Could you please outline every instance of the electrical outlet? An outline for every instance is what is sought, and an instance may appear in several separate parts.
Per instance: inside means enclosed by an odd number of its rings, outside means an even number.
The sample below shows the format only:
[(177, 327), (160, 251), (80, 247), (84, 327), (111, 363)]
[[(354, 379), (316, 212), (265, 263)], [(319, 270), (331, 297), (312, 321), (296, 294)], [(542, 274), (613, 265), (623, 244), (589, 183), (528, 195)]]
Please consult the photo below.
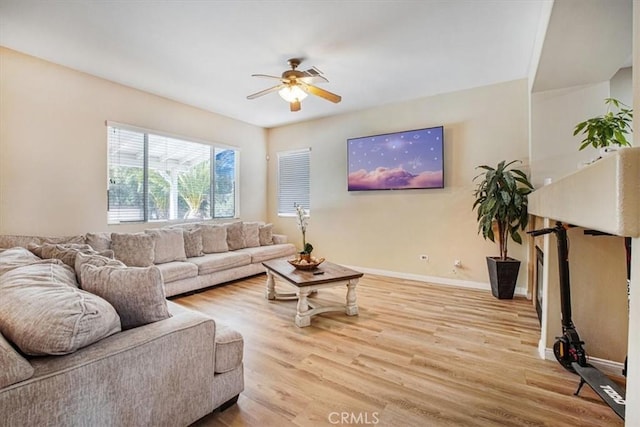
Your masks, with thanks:
[(427, 261), (428, 263), (429, 259), (428, 255), (422, 254), (420, 256), (419, 254), (419, 259), (423, 261)]

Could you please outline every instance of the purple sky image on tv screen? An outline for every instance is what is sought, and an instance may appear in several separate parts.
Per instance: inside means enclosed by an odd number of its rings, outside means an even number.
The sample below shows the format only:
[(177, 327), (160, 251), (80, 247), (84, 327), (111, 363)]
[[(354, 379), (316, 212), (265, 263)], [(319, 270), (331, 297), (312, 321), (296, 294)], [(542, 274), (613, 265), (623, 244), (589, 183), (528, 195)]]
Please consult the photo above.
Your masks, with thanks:
[(444, 188), (443, 167), (443, 126), (423, 129), (348, 139), (348, 191), (413, 189)]

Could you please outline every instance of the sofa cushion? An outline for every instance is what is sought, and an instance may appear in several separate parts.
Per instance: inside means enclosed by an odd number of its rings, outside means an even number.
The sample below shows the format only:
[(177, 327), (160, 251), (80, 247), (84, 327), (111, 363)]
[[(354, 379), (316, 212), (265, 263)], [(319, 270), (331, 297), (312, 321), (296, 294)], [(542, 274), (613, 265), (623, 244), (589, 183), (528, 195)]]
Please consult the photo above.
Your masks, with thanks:
[(54, 244), (46, 243), (41, 245), (33, 244), (34, 243), (28, 245), (29, 250), (42, 259), (58, 259), (70, 267), (74, 269), (76, 256), (80, 253), (89, 254), (99, 254), (113, 259), (113, 250), (106, 250), (99, 253), (93, 249), (89, 244)]
[(259, 231), (260, 223), (256, 222), (243, 222), (242, 227), (243, 225), (243, 232), (245, 247), (256, 247), (260, 246)]
[(97, 233), (86, 233), (85, 236), (86, 243), (90, 245), (93, 249), (99, 252), (102, 251), (111, 249), (111, 236), (110, 238), (111, 233), (107, 232), (99, 232)]
[(215, 373), (224, 373), (235, 369), (242, 363), (243, 357), (243, 338), (241, 334), (223, 324), (216, 322), (215, 341)]
[(18, 353), (4, 337), (0, 333), (0, 389), (32, 377), (34, 373), (34, 369), (28, 361)]
[(218, 253), (227, 252), (229, 249), (227, 242), (227, 228), (221, 225), (203, 224), (199, 224), (198, 227), (202, 233), (203, 247), (203, 251), (205, 254), (212, 253)]
[(243, 222), (233, 222), (235, 223), (224, 224), (227, 231), (227, 244), (230, 251), (240, 249), (246, 247), (246, 244), (243, 231)]
[(0, 332), (8, 339), (18, 346), (23, 353), (31, 355), (57, 355), (68, 354), (108, 336), (120, 331), (120, 320), (114, 308), (103, 299), (77, 288), (75, 273), (67, 265), (51, 264), (35, 264), (16, 268), (0, 276)]
[(164, 284), (184, 279), (196, 277), (198, 274), (198, 268), (195, 264), (188, 262), (174, 261), (176, 262), (171, 262), (157, 265), (156, 267), (160, 270)]
[(185, 261), (186, 257), (184, 243), (183, 230), (175, 228), (162, 228), (158, 229), (147, 230), (144, 232), (154, 237), (154, 264), (160, 264), (175, 261)]
[(0, 250), (0, 275), (1, 275), (18, 267), (40, 263), (51, 264), (63, 263), (58, 260), (43, 260), (38, 257), (27, 249), (22, 247), (16, 247), (14, 248)]
[(245, 248), (238, 251), (239, 252), (250, 254), (252, 263), (260, 263), (272, 259), (286, 257), (295, 254), (297, 251), (294, 244), (286, 244), (264, 246), (253, 248)]
[(185, 254), (187, 258), (193, 257), (204, 256), (203, 248), (203, 244), (202, 231), (200, 228), (194, 228), (192, 229), (183, 229), (183, 235), (185, 250)]
[(74, 268), (76, 274), (76, 278), (82, 289), (82, 284), (81, 269), (82, 265), (87, 264), (93, 265), (97, 267), (109, 266), (120, 267), (127, 267), (123, 262), (107, 257), (97, 254), (88, 254), (80, 253), (76, 256)]
[(115, 258), (123, 262), (128, 266), (133, 267), (147, 267), (153, 265), (155, 257), (154, 250), (155, 239), (151, 235), (144, 233), (111, 233), (111, 247), (114, 252)]
[(115, 309), (120, 317), (123, 330), (162, 320), (170, 317), (167, 307), (162, 277), (159, 269), (155, 266), (143, 268), (139, 267), (132, 267), (124, 268), (108, 266), (98, 267), (85, 263), (81, 268), (81, 273), (83, 288), (107, 300)]
[(23, 236), (24, 235), (0, 235), (0, 248), (27, 247), (29, 243), (34, 243), (38, 244), (49, 243), (55, 244), (64, 243), (76, 243), (81, 244), (85, 243), (85, 239), (83, 235), (80, 235), (57, 237)]
[(259, 228), (259, 242), (260, 246), (274, 245), (273, 239), (273, 235), (272, 232), (273, 224), (269, 223), (270, 224), (261, 225)]
[(188, 262), (195, 264), (198, 268), (198, 274), (201, 275), (210, 274), (219, 271), (231, 268), (251, 264), (251, 254), (235, 251), (233, 252), (229, 252), (213, 254), (207, 254), (202, 257), (188, 259)]

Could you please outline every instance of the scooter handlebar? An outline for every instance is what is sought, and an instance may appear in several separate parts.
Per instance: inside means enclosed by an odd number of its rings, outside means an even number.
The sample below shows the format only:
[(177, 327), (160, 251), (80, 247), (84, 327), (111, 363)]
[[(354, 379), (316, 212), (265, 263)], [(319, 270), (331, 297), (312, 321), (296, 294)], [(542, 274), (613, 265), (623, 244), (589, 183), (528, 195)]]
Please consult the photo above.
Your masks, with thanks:
[(557, 230), (554, 228), (546, 228), (542, 229), (529, 231), (527, 233), (535, 237), (535, 236), (539, 236), (555, 232)]

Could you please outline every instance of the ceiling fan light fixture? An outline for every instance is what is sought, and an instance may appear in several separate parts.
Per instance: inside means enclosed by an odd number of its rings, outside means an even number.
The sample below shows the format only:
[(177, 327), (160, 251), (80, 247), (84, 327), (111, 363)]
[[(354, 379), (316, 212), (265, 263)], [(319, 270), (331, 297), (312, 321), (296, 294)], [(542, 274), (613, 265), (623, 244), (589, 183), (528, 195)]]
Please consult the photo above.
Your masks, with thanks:
[(301, 101), (309, 95), (296, 84), (294, 85), (288, 85), (279, 90), (279, 95), (286, 101), (290, 103), (297, 101)]

